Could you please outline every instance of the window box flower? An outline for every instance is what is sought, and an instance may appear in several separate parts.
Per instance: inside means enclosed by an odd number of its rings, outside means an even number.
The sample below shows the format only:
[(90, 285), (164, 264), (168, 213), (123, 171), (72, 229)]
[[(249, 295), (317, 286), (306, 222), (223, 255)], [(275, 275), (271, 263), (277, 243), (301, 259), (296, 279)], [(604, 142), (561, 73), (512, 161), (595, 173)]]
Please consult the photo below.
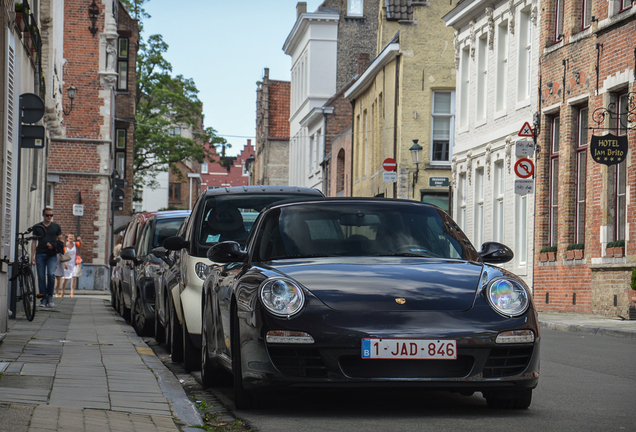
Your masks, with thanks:
[(557, 248), (556, 246), (552, 246), (550, 247), (546, 247), (540, 250), (540, 261), (556, 261), (556, 256)]
[(606, 247), (606, 257), (624, 257), (625, 240), (617, 240), (619, 241), (609, 242)]
[(579, 243), (575, 244), (571, 244), (567, 246), (566, 253), (566, 259), (570, 260), (577, 259), (582, 259), (584, 255), (584, 243)]

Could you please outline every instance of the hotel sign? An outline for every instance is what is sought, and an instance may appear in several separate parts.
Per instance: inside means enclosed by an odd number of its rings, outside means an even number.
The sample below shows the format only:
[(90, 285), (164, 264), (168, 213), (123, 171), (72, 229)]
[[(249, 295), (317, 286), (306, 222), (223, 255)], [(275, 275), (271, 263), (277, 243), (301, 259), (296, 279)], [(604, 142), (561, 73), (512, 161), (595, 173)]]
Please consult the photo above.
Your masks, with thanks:
[(591, 136), (590, 149), (591, 156), (594, 161), (608, 166), (618, 164), (624, 161), (627, 155), (628, 147), (628, 143), (627, 136), (616, 136), (612, 134), (608, 134), (601, 136)]

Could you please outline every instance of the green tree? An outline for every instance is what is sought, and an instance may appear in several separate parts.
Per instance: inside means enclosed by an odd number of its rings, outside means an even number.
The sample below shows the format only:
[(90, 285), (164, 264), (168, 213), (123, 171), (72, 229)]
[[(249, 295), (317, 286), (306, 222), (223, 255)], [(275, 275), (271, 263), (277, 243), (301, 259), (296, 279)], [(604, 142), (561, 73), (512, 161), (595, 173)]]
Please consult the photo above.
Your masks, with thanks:
[[(209, 158), (209, 151), (201, 144), (208, 143), (214, 146), (226, 144), (225, 139), (216, 135), (216, 131), (211, 127), (203, 128), (202, 104), (198, 97), (198, 90), (193, 80), (180, 75), (172, 76), (172, 65), (164, 58), (169, 46), (160, 35), (150, 35), (145, 42), (140, 35), (139, 50), (137, 54), (136, 71), (136, 113), (135, 117), (134, 170), (135, 188), (156, 184), (155, 178), (158, 173), (166, 171), (177, 162), (187, 160), (195, 160), (199, 162)], [(143, 7), (146, 0), (123, 0), (131, 14), (139, 20), (140, 32), (143, 27), (143, 19), (150, 18)], [(192, 138), (187, 138), (173, 132), (175, 127), (192, 131)]]

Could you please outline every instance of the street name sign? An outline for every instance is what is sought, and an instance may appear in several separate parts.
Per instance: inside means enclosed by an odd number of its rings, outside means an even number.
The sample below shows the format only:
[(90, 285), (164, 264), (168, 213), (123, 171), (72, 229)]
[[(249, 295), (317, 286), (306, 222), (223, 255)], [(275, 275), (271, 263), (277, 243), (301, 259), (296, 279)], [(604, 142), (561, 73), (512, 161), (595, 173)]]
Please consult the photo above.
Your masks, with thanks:
[(397, 182), (397, 173), (392, 171), (390, 172), (384, 172), (383, 174), (383, 178), (384, 182), (394, 183)]
[(523, 195), (530, 194), (534, 193), (534, 180), (530, 179), (529, 180), (525, 180), (515, 179), (514, 185), (515, 187), (514, 192), (515, 190), (515, 194)]
[(429, 186), (432, 187), (448, 187), (449, 185), (449, 178), (447, 177), (429, 177)]

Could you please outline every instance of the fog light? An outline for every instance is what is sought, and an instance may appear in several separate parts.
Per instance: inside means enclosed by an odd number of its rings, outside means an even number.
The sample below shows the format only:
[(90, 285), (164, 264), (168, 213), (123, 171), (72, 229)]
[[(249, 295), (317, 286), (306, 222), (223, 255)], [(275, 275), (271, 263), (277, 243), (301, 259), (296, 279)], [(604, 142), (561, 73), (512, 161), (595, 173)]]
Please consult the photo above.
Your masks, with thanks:
[(306, 344), (310, 344), (314, 343), (313, 337), (307, 333), (303, 332), (296, 331), (280, 330), (272, 330), (267, 333), (266, 338), (267, 343), (285, 343)]
[(517, 330), (513, 331), (502, 332), (498, 335), (496, 339), (496, 343), (504, 344), (509, 343), (529, 343), (534, 342), (535, 338), (534, 332), (531, 330)]

